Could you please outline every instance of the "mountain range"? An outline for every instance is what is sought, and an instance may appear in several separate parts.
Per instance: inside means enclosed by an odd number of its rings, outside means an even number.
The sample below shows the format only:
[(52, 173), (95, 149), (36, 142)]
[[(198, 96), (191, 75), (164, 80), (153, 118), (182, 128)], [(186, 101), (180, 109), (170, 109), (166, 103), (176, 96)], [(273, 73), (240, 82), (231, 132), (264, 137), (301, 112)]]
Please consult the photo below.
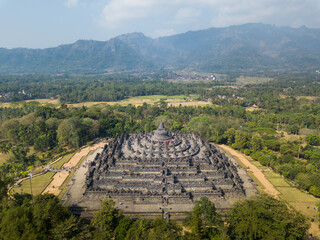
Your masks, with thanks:
[(256, 23), (220, 28), (212, 28), (152, 39), (141, 33), (132, 33), (118, 36), (107, 41), (81, 40), (71, 44), (62, 45), (53, 48), (37, 49), (16, 48), (12, 49), (0, 48), (0, 74), (37, 73), (71, 73), (84, 74), (129, 71), (133, 72), (154, 71), (163, 69), (172, 70), (184, 70), (210, 72), (245, 72), (268, 71), (313, 71), (320, 68), (320, 29), (282, 27)]

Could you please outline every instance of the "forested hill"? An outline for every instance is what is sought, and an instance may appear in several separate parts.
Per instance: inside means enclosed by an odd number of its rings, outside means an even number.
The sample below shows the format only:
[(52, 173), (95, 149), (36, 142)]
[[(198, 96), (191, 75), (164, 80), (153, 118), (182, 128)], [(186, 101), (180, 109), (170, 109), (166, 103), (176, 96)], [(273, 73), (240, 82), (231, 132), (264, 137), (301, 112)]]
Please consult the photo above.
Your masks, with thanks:
[(320, 68), (320, 29), (280, 27), (262, 24), (246, 24), (222, 28), (213, 28), (154, 39), (147, 37), (140, 33), (133, 33), (119, 36), (105, 42), (80, 40), (72, 44), (62, 45), (54, 48), (40, 49), (28, 49), (22, 48), (10, 49), (0, 48), (0, 73), (98, 73), (124, 71), (152, 71), (162, 69), (182, 69), (211, 72), (212, 71), (225, 73), (229, 72), (272, 71), (313, 71)]

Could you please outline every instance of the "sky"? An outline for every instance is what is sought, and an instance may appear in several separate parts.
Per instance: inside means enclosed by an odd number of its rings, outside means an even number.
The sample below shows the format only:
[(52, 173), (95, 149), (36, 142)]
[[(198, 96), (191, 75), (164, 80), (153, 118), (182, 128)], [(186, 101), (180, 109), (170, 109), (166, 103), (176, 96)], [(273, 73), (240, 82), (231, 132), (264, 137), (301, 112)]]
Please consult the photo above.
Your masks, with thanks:
[(153, 38), (213, 27), (226, 27), (232, 25), (238, 25), (246, 23), (263, 23), (284, 26), (298, 27), (305, 26), (312, 28), (320, 28), (320, 0), (0, 0), (0, 47), (9, 48), (23, 47), (32, 48), (41, 48), (54, 47), (59, 45), (72, 43), (80, 39), (105, 41), (119, 35), (134, 32), (141, 32), (148, 36)]

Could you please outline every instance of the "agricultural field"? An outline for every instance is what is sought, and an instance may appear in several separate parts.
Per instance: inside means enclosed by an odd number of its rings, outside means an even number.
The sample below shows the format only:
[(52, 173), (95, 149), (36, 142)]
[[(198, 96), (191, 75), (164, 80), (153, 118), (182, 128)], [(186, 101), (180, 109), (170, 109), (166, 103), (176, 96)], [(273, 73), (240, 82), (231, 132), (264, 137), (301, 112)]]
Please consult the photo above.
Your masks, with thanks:
[(258, 84), (268, 82), (273, 80), (272, 78), (264, 77), (251, 77), (245, 76), (241, 76), (237, 78), (236, 79), (237, 84), (242, 84), (240, 85), (249, 84)]
[(105, 105), (103, 104), (113, 105), (117, 104), (123, 106), (125, 106), (131, 104), (135, 106), (140, 106), (144, 104), (145, 103), (150, 104), (152, 105), (157, 103), (162, 100), (169, 104), (167, 105), (170, 106), (179, 106), (180, 104), (183, 106), (195, 106), (211, 104), (212, 103), (196, 100), (200, 97), (197, 95), (188, 95), (190, 96), (182, 95), (171, 96), (159, 95), (151, 95), (149, 96), (133, 97), (119, 101), (113, 102), (86, 102), (82, 103), (68, 104), (68, 106), (79, 107), (84, 106), (89, 107), (95, 105)]
[[(169, 104), (167, 106), (179, 106), (180, 104), (183, 106), (197, 106), (206, 105), (211, 103), (203, 101), (199, 101), (199, 95), (175, 95), (171, 96), (161, 95), (151, 95), (149, 96), (133, 97), (125, 99), (118, 101), (108, 102), (104, 101), (100, 102), (83, 102), (77, 103), (67, 104), (68, 106), (77, 107), (83, 107), (81, 106), (90, 107), (96, 105), (107, 105), (105, 104), (112, 105), (118, 104), (124, 106), (131, 104), (136, 106), (140, 106), (144, 103), (151, 104), (155, 104), (162, 100)], [(35, 102), (41, 105), (49, 105), (58, 106), (62, 103), (57, 99), (36, 99), (32, 100), (28, 100), (24, 102)], [(0, 107), (18, 107), (22, 105), (23, 101), (22, 102), (6, 103), (0, 103)]]

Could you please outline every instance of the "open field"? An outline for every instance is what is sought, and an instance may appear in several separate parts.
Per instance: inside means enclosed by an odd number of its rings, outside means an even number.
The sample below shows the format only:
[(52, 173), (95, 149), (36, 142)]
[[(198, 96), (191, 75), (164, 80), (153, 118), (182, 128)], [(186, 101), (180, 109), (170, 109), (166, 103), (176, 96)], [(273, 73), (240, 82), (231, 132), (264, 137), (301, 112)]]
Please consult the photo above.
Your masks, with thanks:
[[(131, 104), (136, 106), (140, 106), (144, 103), (150, 104), (154, 104), (162, 100), (168, 103), (168, 106), (179, 106), (180, 104), (183, 106), (198, 106), (211, 104), (212, 103), (196, 100), (200, 97), (197, 95), (176, 95), (172, 96), (160, 95), (152, 95), (148, 96), (133, 97), (119, 101), (109, 102), (83, 102), (79, 103), (67, 104), (69, 106), (76, 107), (80, 107), (84, 106), (88, 107), (96, 105), (113, 105), (118, 104), (124, 106)], [(37, 102), (42, 105), (51, 104), (57, 106), (61, 105), (58, 99), (35, 99), (33, 100), (28, 100), (25, 102)], [(16, 102), (12, 103), (0, 103), (0, 107), (16, 107), (21, 106), (22, 102)]]
[(26, 102), (30, 102), (35, 101), (40, 103), (41, 104), (53, 104), (55, 105), (60, 104), (59, 100), (57, 99), (37, 99), (33, 100), (26, 100)]
[(179, 106), (180, 104), (183, 106), (195, 106), (211, 104), (207, 102), (201, 101), (196, 100), (200, 96), (196, 95), (188, 95), (190, 96), (182, 95), (169, 96), (161, 95), (149, 95), (151, 96), (146, 96), (134, 97), (126, 99), (120, 101), (110, 102), (86, 102), (82, 103), (68, 104), (68, 106), (79, 107), (85, 106), (88, 107), (95, 105), (106, 105), (104, 104), (113, 105), (118, 104), (124, 106), (131, 104), (137, 106), (142, 106), (144, 102), (145, 103), (150, 104), (154, 104), (162, 100), (168, 103), (168, 106), (172, 105), (173, 106)]
[(237, 83), (244, 84), (257, 84), (267, 82), (273, 80), (272, 78), (258, 77), (251, 77), (241, 76), (237, 78), (236, 79)]
[[(32, 191), (33, 195), (37, 195), (42, 193), (43, 191), (52, 180), (53, 175), (54, 177), (55, 172), (48, 172), (44, 174), (38, 176), (32, 177)], [(30, 185), (30, 179), (28, 178), (20, 183), (20, 187), (15, 187), (11, 189), (10, 193), (11, 195), (15, 193), (30, 193), (31, 190)]]
[(0, 107), (10, 107), (14, 108), (17, 107), (21, 107), (24, 102), (36, 102), (41, 104), (39, 105), (44, 105), (48, 104), (59, 105), (60, 103), (58, 99), (32, 99), (34, 100), (30, 100), (15, 102), (10, 102), (8, 103), (4, 102), (0, 103)]
[[(242, 165), (249, 166), (245, 163), (248, 162), (253, 166), (257, 168), (255, 171), (259, 171), (263, 176), (255, 174), (250, 165), (247, 171), (252, 178), (258, 185), (258, 190), (265, 192), (270, 194), (270, 192), (266, 187), (264, 179), (266, 179), (276, 190), (279, 194), (271, 194), (272, 195), (282, 199), (287, 202), (291, 206), (297, 210), (302, 212), (308, 219), (311, 225), (309, 232), (316, 236), (320, 238), (320, 232), (318, 227), (319, 221), (317, 217), (318, 214), (316, 205), (320, 203), (320, 199), (316, 198), (309, 194), (294, 187), (279, 174), (274, 172), (268, 168), (258, 164), (252, 165), (255, 161), (240, 153), (227, 147), (227, 153), (235, 157), (236, 160)], [(219, 146), (225, 149), (226, 146)], [(310, 222), (312, 218), (314, 221)]]

